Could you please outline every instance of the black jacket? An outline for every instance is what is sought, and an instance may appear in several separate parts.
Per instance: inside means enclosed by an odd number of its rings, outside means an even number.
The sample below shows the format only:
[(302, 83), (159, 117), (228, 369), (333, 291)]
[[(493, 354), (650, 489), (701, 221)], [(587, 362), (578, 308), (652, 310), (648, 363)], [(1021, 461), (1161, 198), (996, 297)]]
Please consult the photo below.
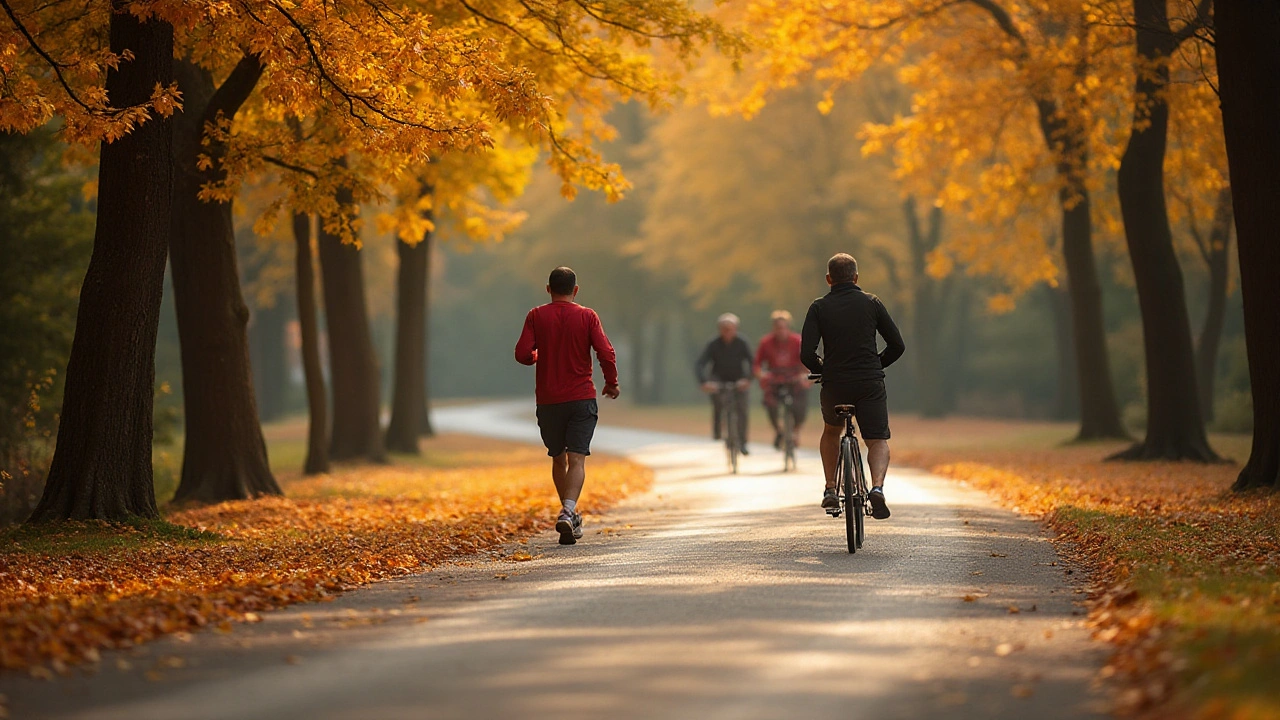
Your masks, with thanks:
[[(888, 367), (904, 353), (905, 346), (900, 333), (879, 298), (864, 291), (852, 282), (834, 284), (826, 296), (816, 299), (809, 308), (802, 330), (801, 361), (811, 372), (824, 374), (824, 382), (849, 382), (884, 378), (883, 368)], [(886, 346), (883, 352), (877, 352), (876, 332), (884, 338)], [(823, 355), (819, 357), (817, 350), (820, 339), (823, 344)]]
[[(710, 341), (697, 359), (695, 366), (695, 374), (700, 384), (710, 379), (722, 382), (732, 382), (751, 377), (753, 358), (748, 342), (739, 333), (732, 342), (726, 343), (718, 336)], [(708, 365), (710, 372), (708, 376)]]

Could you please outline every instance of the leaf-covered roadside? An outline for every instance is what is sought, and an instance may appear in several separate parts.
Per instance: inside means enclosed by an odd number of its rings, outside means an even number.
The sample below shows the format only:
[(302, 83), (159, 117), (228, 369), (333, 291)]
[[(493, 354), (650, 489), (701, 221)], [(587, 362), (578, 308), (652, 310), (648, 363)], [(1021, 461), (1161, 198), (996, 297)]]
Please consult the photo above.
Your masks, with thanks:
[(1239, 466), (1180, 463), (1122, 463), (1102, 461), (1116, 447), (1095, 445), (1047, 450), (985, 451), (922, 451), (903, 454), (900, 460), (988, 491), (1012, 508), (1043, 517), (1065, 543), (1061, 546), (1093, 570), (1089, 620), (1099, 638), (1116, 644), (1116, 651), (1103, 674), (1121, 679), (1119, 707), (1123, 712), (1144, 712), (1161, 717), (1229, 718), (1240, 720), (1280, 717), (1280, 693), (1271, 676), (1280, 662), (1280, 496), (1228, 493)]
[[(21, 529), (0, 536), (0, 667), (46, 677), (76, 664), (98, 662), (101, 649), (133, 646), (164, 634), (212, 625), (229, 630), (233, 621), (257, 619), (256, 612), (317, 599), (364, 584), (409, 573), (525, 538), (550, 526), (557, 508), (544, 461), (503, 465), (432, 470), (409, 466), (363, 467), (288, 483), (289, 497), (235, 502), (169, 513), (168, 523), (131, 526), (65, 525), (54, 531)], [(582, 506), (587, 513), (600, 512), (630, 492), (644, 489), (652, 480), (651, 472), (626, 461), (606, 460), (593, 463)]]

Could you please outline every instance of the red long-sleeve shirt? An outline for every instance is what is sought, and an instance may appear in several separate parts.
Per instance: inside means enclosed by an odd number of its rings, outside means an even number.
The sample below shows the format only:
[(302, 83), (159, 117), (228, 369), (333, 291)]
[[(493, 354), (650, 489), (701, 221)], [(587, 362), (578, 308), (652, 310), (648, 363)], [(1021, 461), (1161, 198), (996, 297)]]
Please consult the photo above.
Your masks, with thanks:
[(596, 390), (592, 381), (592, 366), (590, 351), (594, 349), (607, 385), (617, 384), (616, 354), (595, 311), (571, 301), (554, 301), (529, 310), (520, 338), (515, 347), (515, 359), (523, 365), (536, 365), (536, 403), (542, 405), (596, 398)]

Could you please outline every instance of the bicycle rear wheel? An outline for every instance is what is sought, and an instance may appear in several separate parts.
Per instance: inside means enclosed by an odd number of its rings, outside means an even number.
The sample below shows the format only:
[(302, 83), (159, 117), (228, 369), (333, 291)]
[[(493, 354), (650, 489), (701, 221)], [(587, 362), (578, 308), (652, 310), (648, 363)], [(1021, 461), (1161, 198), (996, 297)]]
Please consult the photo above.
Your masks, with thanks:
[(854, 514), (856, 514), (855, 531), (856, 547), (862, 549), (865, 537), (865, 526), (866, 506), (868, 498), (868, 489), (862, 464), (860, 449), (857, 440), (853, 439), (851, 443), (853, 452), (854, 482), (856, 498)]
[(854, 474), (853, 455), (856, 450), (852, 446), (851, 439), (847, 437), (841, 439), (839, 470), (844, 479), (841, 497), (844, 506), (847, 547), (849, 553), (854, 554), (860, 546), (858, 539), (858, 527), (862, 522), (863, 507), (857, 496), (856, 478)]

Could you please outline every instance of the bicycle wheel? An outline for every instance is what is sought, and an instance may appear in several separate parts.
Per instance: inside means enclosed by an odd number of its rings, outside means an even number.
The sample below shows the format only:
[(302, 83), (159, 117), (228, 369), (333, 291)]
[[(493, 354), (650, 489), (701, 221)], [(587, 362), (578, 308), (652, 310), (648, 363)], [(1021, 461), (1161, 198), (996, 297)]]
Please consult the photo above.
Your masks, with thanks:
[(868, 498), (868, 489), (862, 463), (860, 448), (857, 440), (853, 439), (851, 443), (853, 452), (854, 482), (856, 500), (854, 514), (856, 514), (855, 531), (856, 546), (861, 550), (865, 537), (865, 527), (866, 505)]
[(740, 451), (739, 444), (739, 431), (737, 426), (738, 418), (734, 406), (736, 399), (730, 394), (726, 399), (724, 405), (726, 415), (724, 425), (726, 432), (726, 445), (730, 469), (733, 474), (738, 474), (739, 456)]
[(847, 546), (849, 554), (856, 553), (859, 546), (857, 526), (862, 522), (862, 513), (863, 509), (857, 497), (856, 476), (854, 475), (853, 456), (855, 451), (850, 438), (846, 437), (841, 440), (839, 471), (845, 480), (841, 495), (844, 506)]

